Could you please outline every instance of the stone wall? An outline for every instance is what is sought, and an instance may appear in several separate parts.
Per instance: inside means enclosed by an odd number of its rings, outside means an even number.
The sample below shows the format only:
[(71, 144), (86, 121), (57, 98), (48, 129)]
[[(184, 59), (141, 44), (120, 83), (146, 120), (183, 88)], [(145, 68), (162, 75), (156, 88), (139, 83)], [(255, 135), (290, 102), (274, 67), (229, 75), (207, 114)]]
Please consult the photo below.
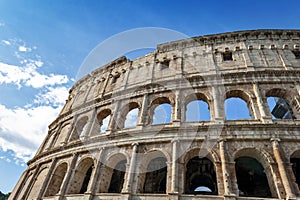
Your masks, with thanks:
[[(156, 51), (131, 61), (122, 57), (96, 70), (81, 79), (71, 88), (68, 100), (58, 117), (49, 127), (49, 132), (34, 158), (28, 162), (28, 168), (21, 177), (9, 199), (183, 199), (294, 199), (300, 195), (299, 188), (300, 173), (291, 159), (300, 159), (300, 134), (299, 129), (300, 89), (299, 85), (300, 65), (299, 49), (300, 41), (300, 31), (280, 30), (259, 30), (257, 31), (244, 31), (197, 37), (159, 45)], [(242, 189), (241, 180), (238, 163), (239, 159), (247, 160), (252, 165), (257, 167), (252, 171), (248, 171), (250, 177), (264, 179), (269, 189), (257, 192), (257, 196), (248, 188)], [(224, 101), (232, 97), (241, 99), (247, 104), (251, 119), (226, 120)], [(188, 103), (199, 99), (209, 106), (210, 120), (190, 122), (186, 120), (186, 110)], [(268, 97), (282, 98), (289, 106), (293, 119), (273, 119), (267, 101)], [(163, 124), (152, 124), (155, 107), (165, 103), (171, 105), (171, 122)], [(159, 181), (149, 189), (145, 189), (146, 177), (155, 177), (149, 173), (149, 163), (158, 158), (167, 162), (161, 164), (166, 170), (156, 171)], [(191, 194), (190, 190), (197, 178), (192, 179), (194, 175), (205, 181), (200, 184), (214, 185), (216, 193)], [(136, 126), (129, 128), (124, 127), (126, 115), (133, 109), (138, 109)], [(121, 192), (110, 194), (111, 182), (115, 178), (124, 179)], [(214, 166), (210, 170), (197, 168), (198, 172), (189, 171), (196, 167), (191, 162), (203, 163), (207, 166)], [(100, 132), (99, 128), (106, 116), (111, 116), (105, 132)], [(125, 174), (120, 173), (115, 169), (119, 162), (126, 162)], [(147, 193), (148, 190), (160, 191)]]

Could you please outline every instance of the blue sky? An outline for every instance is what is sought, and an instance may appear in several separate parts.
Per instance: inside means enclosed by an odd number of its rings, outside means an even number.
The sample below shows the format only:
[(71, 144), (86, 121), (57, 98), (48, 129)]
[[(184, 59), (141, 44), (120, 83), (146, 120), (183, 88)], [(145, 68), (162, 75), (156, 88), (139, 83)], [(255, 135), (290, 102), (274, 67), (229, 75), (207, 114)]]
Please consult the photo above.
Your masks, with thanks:
[(67, 96), (67, 91), (73, 84), (80, 65), (91, 50), (103, 41), (113, 35), (133, 28), (150, 27), (160, 27), (175, 30), (190, 36), (194, 36), (239, 30), (260, 29), (300, 29), (300, 23), (299, 0), (282, 1), (244, 0), (234, 1), (207, 1), (187, 0), (183, 1), (135, 0), (130, 1), (72, 0), (30, 0), (26, 1), (14, 0), (1, 0), (0, 5), (0, 155), (0, 192), (10, 192), (26, 166), (25, 162), (33, 156), (37, 148), (47, 133), (47, 125), (55, 119)]

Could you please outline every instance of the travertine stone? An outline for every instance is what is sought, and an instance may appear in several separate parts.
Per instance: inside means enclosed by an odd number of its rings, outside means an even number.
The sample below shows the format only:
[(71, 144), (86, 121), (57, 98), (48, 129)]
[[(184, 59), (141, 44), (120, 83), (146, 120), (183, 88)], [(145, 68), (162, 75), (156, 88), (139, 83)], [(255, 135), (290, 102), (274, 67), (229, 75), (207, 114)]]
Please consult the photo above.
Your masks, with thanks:
[[(28, 169), (24, 172), (9, 198), (13, 200), (24, 199), (73, 200), (77, 199), (100, 200), (135, 200), (163, 200), (172, 199), (176, 200), (201, 199), (206, 200), (221, 199), (235, 200), (254, 199), (300, 199), (299, 184), (293, 170), (295, 166), (290, 159), (300, 159), (300, 84), (300, 59), (294, 54), (300, 44), (300, 30), (255, 30), (243, 31), (196, 37), (158, 45), (155, 51), (132, 61), (122, 57), (97, 69), (76, 82), (70, 90), (68, 99), (60, 114), (49, 126), (49, 132), (36, 154), (28, 163)], [(255, 160), (263, 169), (269, 189), (268, 197), (248, 197), (238, 183), (239, 178), (237, 162), (239, 158)], [(248, 106), (251, 119), (227, 120), (225, 114), (224, 101), (230, 97), (241, 98)], [(210, 120), (205, 121), (187, 122), (186, 117), (187, 104), (195, 100), (201, 100), (207, 103), (210, 114)], [(289, 106), (295, 119), (277, 120), (273, 119), (267, 101), (267, 97), (276, 97), (284, 99)], [(152, 124), (156, 106), (165, 103), (171, 106), (171, 122), (164, 124)], [(137, 108), (138, 112), (136, 127), (124, 128), (128, 112)], [(101, 119), (96, 117), (103, 111), (103, 116), (112, 114), (105, 132), (100, 133)], [(212, 189), (212, 193), (198, 194), (191, 193), (197, 183)], [(152, 162), (162, 168), (155, 170), (156, 176), (148, 171), (155, 166), (149, 166)], [(149, 184), (145, 186), (148, 180), (153, 180), (153, 185)], [(252, 176), (250, 171), (243, 176)], [(151, 193), (144, 192), (147, 190), (156, 190)], [(57, 168), (66, 170), (58, 173)], [(196, 166), (192, 163), (203, 163)], [(53, 191), (59, 191), (53, 196)], [(256, 191), (259, 195), (264, 192)]]

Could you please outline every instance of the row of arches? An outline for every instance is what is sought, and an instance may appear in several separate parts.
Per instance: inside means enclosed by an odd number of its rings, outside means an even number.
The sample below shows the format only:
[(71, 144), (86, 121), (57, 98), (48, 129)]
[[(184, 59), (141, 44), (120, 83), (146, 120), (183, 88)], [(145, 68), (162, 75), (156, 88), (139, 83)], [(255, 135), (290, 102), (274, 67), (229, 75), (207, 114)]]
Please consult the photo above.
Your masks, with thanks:
[[(95, 135), (106, 131), (108, 127), (115, 129), (133, 128), (139, 124), (150, 124), (154, 125), (171, 123), (178, 116), (174, 116), (175, 110), (175, 101), (168, 97), (159, 97), (150, 102), (150, 106), (146, 108), (142, 108), (141, 104), (137, 102), (130, 102), (119, 109), (116, 112), (117, 117), (112, 118), (112, 109), (108, 107), (100, 110), (96, 117), (96, 121), (93, 125), (93, 130), (90, 134)], [(235, 90), (226, 93), (226, 97), (224, 102), (225, 114), (227, 120), (248, 119), (257, 119), (257, 114), (254, 107), (255, 102), (253, 98), (246, 93), (240, 90)], [(194, 94), (187, 97), (184, 102), (184, 106), (179, 108), (184, 115), (180, 118), (186, 122), (206, 121), (211, 119), (214, 113), (211, 113), (212, 101), (207, 95), (200, 93)], [(283, 90), (273, 89), (266, 93), (267, 98), (263, 105), (267, 105), (269, 109), (268, 113), (272, 114), (273, 119), (295, 119), (295, 110), (291, 105), (291, 100), (286, 95)], [(85, 129), (88, 122), (88, 116), (83, 116), (76, 122), (76, 132), (79, 134), (73, 134), (71, 140), (76, 139)], [(148, 108), (148, 114), (144, 111)]]
[[(110, 156), (105, 163), (98, 163), (90, 157), (85, 157), (80, 160), (75, 168), (74, 173), (68, 184), (68, 189), (66, 194), (84, 194), (87, 190), (92, 181), (96, 181), (98, 184), (96, 188), (96, 193), (120, 193), (131, 183), (125, 182), (128, 177), (128, 165), (130, 165), (130, 160), (128, 156), (122, 153), (117, 153)], [(234, 170), (231, 175), (231, 179), (236, 178), (238, 196), (253, 197), (263, 197), (265, 198), (278, 197), (275, 189), (275, 181), (272, 177), (273, 170), (270, 166), (272, 161), (262, 153), (255, 149), (242, 149), (235, 154), (234, 163)], [(183, 164), (178, 176), (182, 176), (184, 181), (183, 186), (184, 189), (183, 194), (220, 195), (219, 186), (222, 178), (218, 172), (220, 167), (217, 158), (211, 154), (204, 157), (199, 157), (199, 149), (196, 148), (189, 151), (183, 159)], [(163, 151), (155, 150), (150, 153), (144, 154), (140, 162), (135, 163), (135, 171), (134, 175), (136, 179), (137, 185), (136, 193), (161, 194), (166, 194), (168, 190), (170, 171), (173, 170), (168, 163), (170, 163), (170, 158)], [(67, 162), (62, 162), (57, 165), (52, 175), (44, 196), (53, 196), (59, 193), (63, 182), (67, 181), (65, 177), (69, 167)], [(293, 175), (299, 188), (300, 172), (300, 150), (294, 153), (290, 159)], [(97, 165), (101, 165), (100, 172), (98, 176), (94, 173)], [(95, 175), (98, 180), (92, 180)]]

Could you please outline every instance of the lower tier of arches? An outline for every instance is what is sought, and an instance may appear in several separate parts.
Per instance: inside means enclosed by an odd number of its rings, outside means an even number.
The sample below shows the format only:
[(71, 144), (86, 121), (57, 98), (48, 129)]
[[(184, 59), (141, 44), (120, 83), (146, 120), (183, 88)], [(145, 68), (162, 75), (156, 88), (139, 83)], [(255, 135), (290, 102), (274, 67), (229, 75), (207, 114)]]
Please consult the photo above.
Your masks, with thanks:
[(108, 147), (95, 150), (94, 154), (90, 151), (76, 152), (72, 155), (52, 158), (49, 162), (39, 163), (28, 168), (12, 194), (12, 199), (93, 199), (127, 199), (126, 195), (130, 199), (191, 199), (224, 199), (224, 197), (231, 199), (272, 199), (295, 198), (300, 195), (299, 188), (299, 178), (300, 148), (297, 142), (289, 143), (280, 142), (280, 140), (272, 138), (268, 141), (256, 141), (254, 146), (252, 141), (232, 141), (220, 140), (210, 149), (204, 149), (201, 141), (193, 142), (187, 150), (181, 151), (186, 141), (174, 140), (168, 143), (156, 144), (135, 144), (118, 148)]

